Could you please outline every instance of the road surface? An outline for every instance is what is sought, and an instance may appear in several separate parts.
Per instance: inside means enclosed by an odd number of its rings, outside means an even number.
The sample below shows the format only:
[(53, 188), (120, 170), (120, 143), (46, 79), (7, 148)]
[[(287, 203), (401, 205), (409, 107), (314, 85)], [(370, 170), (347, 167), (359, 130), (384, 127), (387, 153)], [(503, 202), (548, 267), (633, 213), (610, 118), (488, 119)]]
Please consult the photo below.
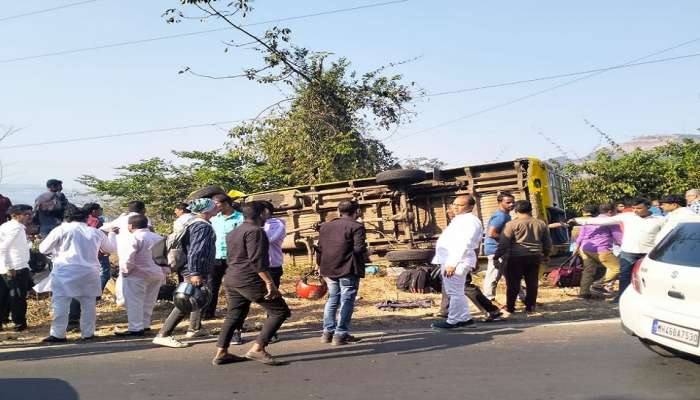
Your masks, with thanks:
[[(364, 342), (341, 348), (320, 344), (317, 332), (284, 332), (285, 341), (270, 346), (270, 351), (290, 363), (286, 366), (269, 367), (252, 361), (216, 367), (210, 364), (215, 340), (203, 340), (186, 349), (156, 348), (147, 340), (37, 347), (0, 349), (0, 400), (55, 400), (84, 399), (88, 400), (187, 399), (197, 400), (268, 399), (282, 400), (301, 399), (437, 399), (441, 400), (458, 399), (595, 399), (599, 400), (676, 399), (700, 399), (700, 364), (689, 360), (662, 358), (652, 353), (621, 331), (617, 320), (545, 325), (511, 324), (481, 324), (476, 330), (442, 333), (422, 328), (388, 332), (358, 332)], [(232, 347), (240, 355), (249, 347)]]

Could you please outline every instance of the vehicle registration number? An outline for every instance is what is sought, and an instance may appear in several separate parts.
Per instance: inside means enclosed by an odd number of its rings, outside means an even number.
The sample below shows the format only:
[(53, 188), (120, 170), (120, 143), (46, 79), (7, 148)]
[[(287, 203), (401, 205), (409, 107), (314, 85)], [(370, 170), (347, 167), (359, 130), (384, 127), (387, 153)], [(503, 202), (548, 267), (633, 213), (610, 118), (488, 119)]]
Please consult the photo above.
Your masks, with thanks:
[(672, 324), (658, 320), (653, 320), (652, 333), (655, 335), (667, 338), (684, 343), (698, 347), (700, 344), (700, 331)]

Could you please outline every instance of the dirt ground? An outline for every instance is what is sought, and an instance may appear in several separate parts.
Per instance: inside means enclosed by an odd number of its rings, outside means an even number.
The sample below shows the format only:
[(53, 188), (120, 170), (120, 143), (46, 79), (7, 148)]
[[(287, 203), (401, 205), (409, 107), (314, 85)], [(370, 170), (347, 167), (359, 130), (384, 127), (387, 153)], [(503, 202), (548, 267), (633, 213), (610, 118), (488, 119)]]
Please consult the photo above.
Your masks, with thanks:
[[(407, 327), (425, 327), (436, 319), (435, 314), (439, 311), (440, 294), (415, 294), (397, 291), (395, 287), (395, 277), (379, 276), (369, 276), (361, 281), (356, 307), (353, 317), (353, 329), (387, 329)], [(523, 312), (517, 312), (510, 317), (511, 320), (524, 320), (538, 322), (609, 318), (618, 316), (617, 306), (601, 300), (582, 300), (569, 295), (577, 293), (577, 288), (556, 288), (548, 286), (545, 281), (541, 279), (538, 297), (537, 315), (528, 317)], [(313, 301), (297, 298), (294, 288), (298, 275), (295, 271), (287, 270), (281, 288), (292, 311), (292, 317), (284, 324), (283, 329), (297, 329), (320, 330), (325, 299)], [(51, 304), (49, 298), (38, 299), (32, 295), (29, 300), (28, 321), (30, 327), (28, 331), (17, 333), (6, 330), (0, 333), (0, 346), (7, 347), (36, 343), (48, 334), (50, 323), (50, 310)], [(113, 332), (116, 328), (125, 328), (127, 319), (125, 310), (115, 304), (113, 297), (106, 295), (98, 303), (96, 340), (114, 339)], [(397, 311), (383, 311), (376, 308), (376, 304), (388, 300), (417, 300), (420, 299), (432, 299), (433, 306), (429, 308), (405, 309)], [(168, 301), (158, 301), (153, 316), (153, 325), (154, 331), (158, 329), (172, 308), (172, 303)], [(225, 311), (225, 299), (221, 295), (217, 312), (217, 319), (204, 322), (204, 327), (215, 333), (219, 331)], [(264, 314), (259, 307), (254, 305), (246, 323), (246, 329), (254, 330), (256, 324), (264, 319)], [(500, 282), (496, 300), (505, 304), (504, 281)], [(184, 333), (187, 323), (183, 321), (175, 334)], [(68, 334), (68, 339), (79, 339), (79, 333), (73, 332)], [(482, 314), (472, 305), (472, 313), (478, 319)], [(474, 284), (481, 285), (481, 274), (477, 274), (474, 279)]]

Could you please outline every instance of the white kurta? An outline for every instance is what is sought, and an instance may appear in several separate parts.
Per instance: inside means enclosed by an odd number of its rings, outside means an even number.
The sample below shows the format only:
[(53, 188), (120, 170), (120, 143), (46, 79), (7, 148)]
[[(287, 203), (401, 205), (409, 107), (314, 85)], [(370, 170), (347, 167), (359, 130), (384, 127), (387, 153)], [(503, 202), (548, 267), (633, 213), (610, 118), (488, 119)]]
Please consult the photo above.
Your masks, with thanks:
[(455, 273), (450, 277), (443, 276), (443, 289), (449, 298), (449, 305), (447, 322), (451, 324), (457, 324), (471, 319), (468, 302), (465, 293), (466, 275), (475, 268), (477, 261), (476, 251), (479, 247), (482, 238), (483, 228), (480, 220), (471, 213), (457, 215), (440, 236), (436, 244), (436, 253), (432, 263), (440, 265), (443, 272), (447, 266), (456, 267)]
[(98, 259), (98, 252), (112, 253), (116, 251), (115, 235), (111, 232), (108, 237), (102, 232), (81, 222), (64, 223), (53, 229), (40, 245), (39, 249), (42, 253), (52, 255), (53, 268), (51, 272), (51, 290), (54, 296), (76, 297), (87, 296), (92, 296), (96, 297), (101, 295), (100, 266)]

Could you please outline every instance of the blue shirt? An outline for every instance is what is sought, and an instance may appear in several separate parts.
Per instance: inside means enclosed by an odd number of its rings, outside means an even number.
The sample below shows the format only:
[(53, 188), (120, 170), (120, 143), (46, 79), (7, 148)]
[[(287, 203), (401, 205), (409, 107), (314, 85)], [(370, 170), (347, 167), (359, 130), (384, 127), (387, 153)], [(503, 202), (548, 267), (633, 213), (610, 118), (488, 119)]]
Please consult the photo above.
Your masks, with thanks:
[(511, 216), (500, 209), (498, 209), (491, 217), (489, 220), (486, 232), (486, 237), (484, 241), (484, 251), (486, 255), (491, 255), (495, 254), (498, 244), (499, 240), (492, 238), (488, 236), (488, 232), (492, 226), (500, 234), (504, 227), (507, 222), (511, 221)]
[(211, 224), (214, 230), (216, 236), (215, 243), (215, 258), (218, 260), (227, 259), (227, 251), (226, 236), (232, 231), (244, 222), (244, 218), (241, 212), (235, 211), (231, 215), (226, 216), (221, 213), (219, 213), (215, 216), (211, 218)]

